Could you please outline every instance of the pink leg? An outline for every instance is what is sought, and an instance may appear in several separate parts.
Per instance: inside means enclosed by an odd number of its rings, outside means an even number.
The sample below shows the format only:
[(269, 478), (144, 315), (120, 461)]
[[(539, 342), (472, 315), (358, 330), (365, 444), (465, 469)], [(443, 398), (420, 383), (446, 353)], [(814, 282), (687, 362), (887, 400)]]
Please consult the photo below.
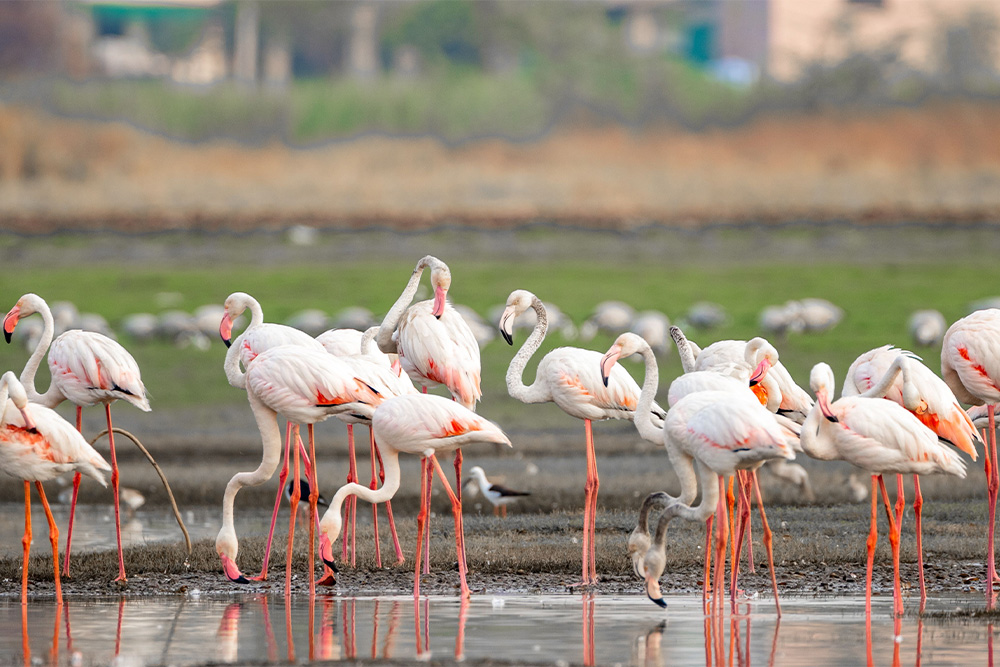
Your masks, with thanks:
[(461, 598), (468, 598), (472, 596), (466, 580), (467, 569), (465, 559), (463, 519), (461, 502), (454, 493), (436, 457), (432, 454), (429, 458), (443, 484), (451, 502), (455, 523), (456, 545), (456, 553), (459, 566), (461, 593)]
[(429, 565), (430, 537), (430, 521), (433, 478), (433, 467), (429, 460), (426, 461), (425, 478), (426, 489), (427, 489), (425, 501), (426, 507), (426, 516), (424, 525), (425, 535), (425, 540), (423, 557), (424, 567), (424, 574), (429, 574), (430, 570)]
[(718, 476), (719, 496), (716, 513), (716, 539), (715, 566), (713, 590), (713, 613), (718, 612), (721, 617), (722, 605), (722, 600), (724, 596), (724, 573), (726, 558), (726, 542), (728, 535), (728, 526), (726, 500), (726, 491), (724, 477)]
[(915, 515), (916, 545), (918, 553), (918, 570), (920, 585), (920, 612), (923, 613), (926, 603), (926, 593), (924, 577), (922, 546), (922, 510), (923, 500), (919, 480), (919, 476), (915, 474), (913, 477), (915, 495), (913, 505)]
[(714, 517), (710, 515), (706, 522), (705, 555), (705, 564), (703, 580), (703, 613), (708, 614), (708, 597), (711, 586), (711, 563), (712, 559), (711, 552), (711, 541), (713, 521)]
[(732, 611), (736, 612), (736, 601), (738, 594), (738, 578), (740, 570), (740, 563), (742, 556), (743, 541), (746, 535), (746, 529), (749, 523), (750, 507), (749, 499), (747, 494), (748, 478), (746, 471), (738, 471), (737, 476), (739, 480), (738, 517), (736, 523), (735, 546), (735, 556), (731, 565), (731, 579), (730, 592)]
[[(78, 492), (82, 477), (80, 472), (74, 474), (73, 489), (67, 535), (67, 540), (64, 561), (63, 577), (69, 577), (70, 552), (71, 548), (75, 515), (75, 509), (77, 502)], [(76, 406), (76, 427), (78, 431), (82, 433), (82, 406)]]
[[(313, 517), (318, 514), (317, 506), (318, 496), (318, 482), (316, 468), (314, 433), (314, 425), (310, 423), (308, 427), (309, 452), (310, 493), (309, 497), (310, 513)], [(308, 565), (309, 575), (310, 599), (314, 599), (315, 593), (315, 554), (316, 524), (310, 519), (309, 524), (309, 532), (310, 536)], [(312, 644), (313, 635), (310, 631), (310, 648)], [(315, 606), (310, 603), (310, 613)], [(309, 628), (313, 628), (312, 621)]]
[[(462, 472), (463, 454), (461, 449), (456, 449), (454, 456), (454, 464), (456, 480), (456, 487), (455, 491), (460, 504), (462, 500)], [(466, 556), (463, 550), (461, 557), (465, 561)], [(464, 547), (464, 540), (463, 542), (463, 549)]]
[(752, 471), (749, 476), (751, 476), (762, 524), (763, 541), (768, 558), (768, 565), (770, 573), (775, 600), (777, 615), (780, 620), (781, 615), (781, 611), (775, 572), (774, 565), (772, 545), (772, 532), (769, 527), (765, 512), (756, 471)]
[[(43, 488), (40, 481), (36, 481), (35, 484), (37, 490), (46, 515), (49, 531), (49, 535), (53, 558), (55, 591), (57, 605), (61, 606), (63, 602), (61, 591), (60, 571), (59, 567), (58, 546), (58, 540), (59, 532), (52, 514)], [(58, 617), (55, 625), (58, 630)]]
[(596, 569), (596, 525), (597, 501), (600, 482), (596, 462), (596, 453), (593, 439), (592, 430), (588, 431), (592, 463), (592, 472), (593, 486), (591, 496), (590, 521), (590, 556), (589, 560), (590, 568), (590, 580), (591, 584), (598, 584), (598, 579)]
[[(405, 560), (400, 544), (393, 516), (391, 501), (386, 501), (386, 507), (389, 525), (393, 541), (398, 564), (402, 564)], [(374, 440), (373, 432), (369, 429), (370, 433), (370, 438), (375, 455), (378, 460), (380, 484), (384, 482), (385, 477), (382, 458), (377, 445)]]
[[(419, 595), (421, 568), (421, 559), (422, 544), (424, 537), (424, 525), (427, 518), (427, 509), (426, 496), (427, 490), (425, 473), (428, 463), (425, 456), (421, 462), (421, 473), (420, 477), (421, 485), (421, 491), (420, 508), (417, 519), (417, 529), (415, 559), (414, 592), (415, 603)], [(414, 626), (418, 628), (417, 633), (418, 655), (420, 651), (419, 621), (416, 621)], [(415, 606), (416, 615), (415, 618), (419, 619), (419, 612)]]
[[(24, 480), (25, 516), (25, 531), (22, 538), (23, 554), (21, 597), (22, 609), (26, 609), (29, 566), (29, 555), (32, 538), (32, 529), (30, 501), (30, 481)], [(27, 635), (27, 630), (26, 625), (24, 626), (25, 638)]]
[(903, 606), (901, 594), (901, 584), (899, 576), (899, 547), (900, 537), (899, 528), (895, 521), (893, 511), (890, 505), (887, 492), (882, 475), (879, 475), (878, 479), (879, 487), (888, 517), (889, 527), (890, 532), (889, 537), (893, 555), (894, 573), (894, 615), (901, 615), (903, 612)]
[[(291, 577), (295, 527), (298, 506), (301, 496), (300, 463), (300, 453), (298, 447), (294, 447), (293, 462), (293, 488), (290, 500), (290, 506), (291, 516), (289, 524), (289, 531), (286, 556), (286, 578), (285, 587), (286, 607), (288, 607), (287, 600), (290, 596)], [(299, 428), (296, 424), (293, 428), (295, 435), (295, 439), (299, 439)]]
[[(382, 566), (380, 546), (377, 503), (372, 505), (375, 545), (375, 551), (376, 567), (381, 568)], [(370, 462), (371, 476), (369, 489), (374, 490), (377, 488), (376, 479), (376, 460), (374, 439), (370, 437)]]
[(996, 430), (994, 406), (988, 404), (988, 435), (990, 468), (988, 480), (988, 512), (989, 516), (988, 535), (988, 561), (987, 566), (988, 570), (986, 591), (987, 609), (992, 610), (996, 603), (996, 597), (993, 591), (993, 582), (996, 576), (995, 557), (994, 547), (995, 543), (995, 517), (998, 492), (1000, 488), (1000, 466), (998, 466), (996, 438)]
[(123, 559), (120, 522), (119, 491), (119, 472), (116, 459), (113, 428), (109, 404), (105, 406), (106, 412), (109, 444), (110, 448), (112, 468), (112, 474), (111, 479), (113, 490), (115, 514), (116, 532), (116, 537), (118, 550), (119, 570), (119, 574), (114, 581), (126, 581), (126, 576)]
[(275, 501), (272, 516), (262, 569), (259, 575), (248, 578), (256, 581), (267, 580), (269, 558), (271, 550), (276, 520), (288, 473), (291, 438), (293, 426), (290, 422), (286, 424), (286, 438), (283, 465), (279, 475), (279, 481), (278, 490)]
[(877, 476), (872, 474), (872, 484), (871, 497), (872, 503), (871, 507), (870, 530), (867, 542), (866, 591), (866, 614), (869, 624), (869, 641), (870, 639), (871, 598), (872, 588), (872, 580), (874, 555), (877, 544), (877, 515), (878, 499)]
[(905, 496), (903, 482), (903, 477), (900, 473), (896, 475), (897, 483), (897, 497), (894, 507), (895, 511), (896, 523), (901, 532), (903, 514), (905, 507)]
[(590, 561), (592, 551), (590, 542), (593, 540), (591, 511), (594, 506), (593, 497), (595, 490), (595, 484), (596, 466), (594, 460), (594, 455), (591, 420), (585, 419), (586, 450), (587, 464), (587, 479), (585, 485), (585, 495), (582, 548), (582, 581), (577, 585), (586, 586), (595, 583), (596, 575), (592, 580), (591, 575), (595, 568), (591, 566)]
[[(353, 495), (350, 498), (350, 534), (351, 544), (350, 548), (351, 556), (351, 566), (356, 567), (356, 528), (357, 496)], [(348, 425), (349, 441), (350, 471), (352, 471), (354, 483), (360, 483), (357, 469), (355, 444), (353, 430), (353, 425)]]

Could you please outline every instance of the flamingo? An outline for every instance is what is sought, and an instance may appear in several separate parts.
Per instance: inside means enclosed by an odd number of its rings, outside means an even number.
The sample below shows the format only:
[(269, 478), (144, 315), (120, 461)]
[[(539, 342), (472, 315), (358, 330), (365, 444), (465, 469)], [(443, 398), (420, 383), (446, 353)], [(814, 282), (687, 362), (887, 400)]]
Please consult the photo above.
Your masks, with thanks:
[[(533, 294), (525, 290), (515, 290), (509, 296), (499, 324), (501, 333), (508, 344), (513, 344), (513, 325), (516, 318), (530, 308), (537, 314), (537, 321), (534, 329), (510, 363), (506, 377), (509, 395), (525, 403), (553, 402), (569, 415), (584, 420), (587, 462), (582, 563), (583, 573), (581, 585), (597, 584), (594, 540), (599, 483), (591, 422), (595, 420), (616, 419), (633, 419), (640, 393), (639, 385), (622, 367), (614, 367), (610, 376), (602, 381), (599, 367), (602, 355), (598, 352), (572, 347), (557, 348), (546, 354), (538, 364), (535, 381), (527, 387), (522, 380), (525, 365), (544, 340), (547, 329), (547, 316), (543, 303)], [(661, 420), (666, 413), (655, 403), (651, 408)]]
[(513, 490), (502, 485), (490, 482), (486, 476), (484, 470), (479, 466), (475, 466), (469, 471), (475, 480), (481, 493), (494, 506), (494, 515), (506, 518), (507, 512), (506, 508), (509, 503), (521, 497), (530, 496), (531, 493)]
[[(233, 504), (240, 487), (263, 484), (274, 474), (281, 452), (277, 415), (281, 413), (292, 423), (296, 438), (301, 424), (308, 426), (310, 486), (310, 517), (315, 517), (318, 492), (315, 464), (314, 424), (341, 413), (365, 410), (381, 401), (379, 394), (356, 377), (349, 365), (324, 351), (318, 352), (293, 345), (273, 347), (257, 355), (245, 373), (245, 384), (249, 400), (262, 436), (263, 454), (261, 465), (253, 473), (236, 473), (227, 485), (223, 503), (223, 525), (216, 539), (216, 549), (222, 561), (224, 572), (232, 582), (247, 583), (235, 563), (238, 545), (233, 522)], [(294, 479), (291, 501), (291, 515), (286, 566), (286, 595), (290, 594), (291, 564), (295, 517), (300, 491), (298, 469), (299, 448), (295, 446)], [(310, 594), (314, 592), (314, 578), (313, 561), (316, 523), (310, 520)], [(285, 460), (287, 465), (291, 439), (286, 437)]]
[[(372, 429), (383, 450), (386, 476), (381, 488), (375, 491), (357, 483), (349, 483), (338, 489), (320, 524), (320, 556), (328, 566), (333, 566), (333, 544), (339, 536), (342, 526), (341, 507), (348, 496), (355, 496), (372, 503), (384, 502), (395, 494), (400, 485), (400, 471), (398, 458), (400, 453), (416, 454), (426, 458), (437, 472), (451, 501), (455, 524), (456, 546), (462, 599), (469, 598), (470, 592), (467, 584), (461, 500), (454, 493), (436, 457), (436, 453), (450, 451), (471, 443), (489, 443), (512, 446), (500, 427), (455, 402), (436, 395), (406, 394), (385, 400), (375, 410), (372, 422)], [(424, 527), (427, 516), (427, 506), (422, 503), (418, 519), (414, 585), (414, 597), (419, 597), (420, 557)]]
[[(377, 332), (377, 326), (364, 332), (348, 329), (329, 330), (316, 338), (328, 352), (333, 354), (351, 366), (356, 376), (380, 394), (383, 399), (409, 393), (417, 393), (409, 377), (396, 371), (390, 357), (378, 350), (370, 350), (368, 344)], [(351, 470), (355, 470), (353, 425), (362, 424), (369, 426), (370, 438), (371, 468), (370, 489), (376, 489), (375, 465), (377, 459), (381, 468), (381, 458), (375, 439), (370, 429), (373, 408), (337, 415), (347, 426), (351, 450)], [(398, 565), (405, 560), (398, 538), (390, 501), (386, 501), (386, 507)], [(348, 510), (351, 517), (351, 565), (355, 564), (356, 551), (353, 543), (355, 532), (356, 510), (356, 497), (350, 497)], [(375, 540), (376, 565), (381, 568), (381, 558), (379, 541), (377, 504), (372, 505)], [(349, 477), (348, 482), (358, 481), (356, 473), (353, 479)], [(384, 469), (378, 475), (384, 481)], [(347, 538), (343, 542), (346, 549)]]
[[(241, 365), (245, 368), (260, 354), (269, 349), (283, 345), (295, 345), (317, 352), (325, 352), (324, 346), (306, 333), (289, 326), (265, 322), (261, 305), (254, 297), (244, 292), (234, 292), (226, 298), (223, 306), (224, 310), (219, 329), (220, 338), (228, 348), (224, 364), (224, 370), (230, 386), (246, 390), (246, 377)], [(252, 576), (250, 580), (267, 580), (269, 557), (283, 488), (288, 475), (288, 457), (286, 456), (279, 476), (279, 480), (262, 568), (258, 575)], [(251, 312), (251, 321), (239, 336), (233, 339), (233, 322), (247, 310)], [(296, 446), (309, 463), (304, 444), (297, 440)], [(286, 438), (291, 438), (293, 424), (289, 421), (286, 425)], [(353, 463), (353, 442), (351, 442), (351, 460)], [(351, 476), (352, 467), (348, 479), (358, 479)], [(307, 478), (310, 472), (306, 469)]]
[(1000, 489), (1000, 468), (997, 457), (995, 407), (1000, 400), (1000, 309), (989, 308), (976, 311), (952, 324), (945, 333), (942, 343), (941, 358), (942, 377), (960, 401), (973, 405), (986, 404), (989, 445), (986, 455), (986, 467), (988, 483), (988, 510), (989, 516), (987, 566), (988, 573), (986, 590), (987, 608), (992, 610), (997, 602), (992, 583), (997, 580), (995, 560), (995, 516), (998, 493)]
[(34, 482), (46, 513), (53, 556), (55, 589), (57, 604), (62, 605), (62, 600), (58, 551), (58, 531), (41, 483), (71, 471), (87, 475), (107, 487), (103, 472), (111, 471), (111, 467), (77, 430), (56, 412), (40, 404), (29, 404), (25, 388), (9, 370), (0, 380), (0, 470), (24, 481), (25, 513), (25, 532), (22, 542), (24, 551), (22, 573), (21, 603), (27, 605), (28, 558), (32, 539), (30, 501), (30, 481)]
[[(43, 332), (19, 377), (29, 401), (52, 409), (67, 399), (77, 406), (77, 430), (82, 427), (82, 407), (103, 404), (105, 409), (111, 458), (111, 478), (114, 500), (119, 569), (116, 581), (126, 581), (121, 541), (119, 494), (119, 479), (110, 406), (112, 402), (121, 399), (146, 412), (151, 411), (137, 363), (124, 347), (102, 334), (77, 330), (66, 331), (53, 341), (54, 324), (52, 314), (46, 302), (40, 296), (30, 293), (22, 296), (4, 319), (4, 333), (8, 344), (20, 319), (38, 313), (43, 321)], [(74, 480), (63, 576), (69, 576), (69, 564), (76, 503), (81, 476), (77, 471)], [(47, 348), (49, 350), (48, 363), (52, 379), (48, 390), (40, 395), (35, 388), (35, 375)]]
[[(386, 354), (397, 353), (403, 369), (414, 382), (422, 386), (424, 393), (430, 387), (442, 384), (450, 391), (454, 399), (468, 409), (474, 410), (477, 402), (481, 397), (481, 366), (479, 346), (469, 325), (446, 299), (451, 285), (450, 268), (438, 258), (428, 255), (419, 260), (405, 288), (385, 316), (379, 328), (376, 340), (379, 349)], [(412, 303), (424, 269), (430, 267), (434, 299)], [(422, 489), (427, 485), (427, 491), (421, 493), (429, 507), (433, 474), (426, 461), (422, 461)], [(461, 498), (461, 480), (462, 454), (460, 449), (455, 452), (454, 464), (458, 497)], [(425, 570), (429, 570), (429, 552), (424, 554)], [(429, 548), (429, 531), (427, 542)]]
[[(671, 408), (661, 430), (655, 427), (652, 417), (653, 396), (658, 384), (658, 370), (655, 357), (647, 342), (630, 332), (619, 337), (600, 361), (602, 377), (607, 378), (620, 358), (640, 354), (645, 361), (645, 376), (633, 423), (645, 439), (663, 443), (681, 482), (682, 492), (677, 500), (653, 494), (644, 501), (640, 516), (640, 524), (630, 537), (629, 549), (637, 574), (643, 571), (638, 561), (648, 547), (648, 534), (645, 526), (651, 503), (658, 498), (662, 501), (689, 506), (697, 494), (697, 485), (693, 463), (695, 459), (712, 468), (716, 474), (734, 474), (736, 470), (753, 470), (768, 459), (794, 458), (794, 435), (779, 425), (776, 416), (765, 409), (747, 386), (738, 382), (724, 391), (698, 391), (679, 399)], [(718, 424), (708, 424), (705, 432), (692, 435), (686, 428), (696, 412), (721, 400), (729, 401), (733, 405), (734, 415), (719, 418)], [(764, 540), (771, 558), (771, 537), (759, 496), (758, 504), (765, 526)], [(714, 456), (712, 447), (733, 447), (735, 458)], [(738, 572), (734, 556), (732, 591), (735, 592)], [(777, 605), (777, 591), (772, 559), (771, 569)], [(706, 505), (707, 512), (701, 518), (706, 521), (711, 514), (711, 505)], [(741, 449), (740, 440), (733, 437), (746, 439), (747, 449)], [(717, 427), (730, 429), (716, 433), (710, 430)], [(741, 411), (737, 406), (741, 404), (752, 407)], [(781, 441), (777, 449), (768, 449), (777, 441)], [(736, 541), (742, 541), (742, 530)], [(704, 449), (707, 436), (709, 449)], [(754, 488), (759, 487), (754, 476)], [(650, 596), (655, 601), (661, 598)]]
[[(970, 455), (974, 462), (977, 458), (975, 443), (981, 443), (972, 420), (958, 404), (958, 400), (946, 383), (909, 352), (887, 345), (867, 351), (852, 363), (845, 378), (842, 395), (849, 396), (871, 391), (880, 379), (887, 383), (889, 373), (897, 357), (905, 355), (907, 375), (905, 379), (910, 392), (917, 391), (917, 396), (909, 401), (918, 403), (911, 412), (927, 427), (936, 433), (938, 437)], [(913, 475), (914, 507), (922, 610), (926, 602), (926, 591), (923, 573), (921, 513), (923, 502), (918, 475)], [(893, 373), (894, 380), (884, 389), (884, 397), (904, 407), (904, 377)], [(896, 522), (901, 524), (905, 501), (901, 474), (897, 476)]]
[[(899, 575), (899, 529), (890, 506), (882, 475), (886, 473), (911, 474), (945, 473), (965, 478), (965, 463), (954, 451), (939, 443), (938, 436), (902, 405), (875, 397), (884, 391), (901, 367), (906, 368), (908, 358), (899, 354), (894, 361), (891, 371), (865, 395), (843, 396), (835, 402), (831, 402), (834, 385), (833, 371), (826, 363), (818, 363), (811, 371), (810, 384), (816, 396), (816, 403), (802, 427), (801, 444), (804, 451), (811, 457), (823, 460), (845, 460), (872, 474), (872, 505), (871, 524), (867, 547), (866, 614), (871, 615), (871, 578), (877, 534), (876, 516), (879, 490), (882, 496), (888, 518), (894, 565), (894, 611), (897, 615), (903, 613)], [(914, 385), (904, 380), (903, 404), (912, 409), (920, 403)]]

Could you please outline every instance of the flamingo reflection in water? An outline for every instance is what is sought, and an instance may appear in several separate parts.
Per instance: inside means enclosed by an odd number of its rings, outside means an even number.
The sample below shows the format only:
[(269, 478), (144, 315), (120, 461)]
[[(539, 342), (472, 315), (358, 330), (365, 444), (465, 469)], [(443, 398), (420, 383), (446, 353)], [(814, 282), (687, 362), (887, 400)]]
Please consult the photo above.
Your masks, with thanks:
[[(751, 616), (748, 605), (747, 614), (730, 614), (728, 646), (726, 641), (724, 623), (724, 614), (712, 613), (704, 617), (704, 631), (705, 661), (706, 667), (713, 665), (719, 667), (735, 665), (749, 667), (751, 663)], [(658, 631), (662, 632), (665, 623), (662, 623), (647, 634), (647, 642), (646, 665), (661, 664), (659, 653), (659, 640), (655, 644), (655, 654), (650, 654), (649, 643), (649, 636)], [(773, 667), (776, 660), (780, 622), (780, 617), (776, 619), (768, 662), (768, 667)], [(746, 626), (741, 630), (741, 624)]]

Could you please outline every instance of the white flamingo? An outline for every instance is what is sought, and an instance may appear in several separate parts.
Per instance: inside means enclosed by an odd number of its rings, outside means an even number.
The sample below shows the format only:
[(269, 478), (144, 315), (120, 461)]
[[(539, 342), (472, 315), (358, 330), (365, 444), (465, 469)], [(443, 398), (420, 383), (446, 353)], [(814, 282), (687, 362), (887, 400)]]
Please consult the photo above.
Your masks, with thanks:
[[(112, 402), (121, 399), (148, 413), (150, 408), (138, 365), (130, 354), (117, 342), (99, 333), (76, 330), (66, 331), (53, 341), (54, 322), (49, 307), (41, 297), (30, 293), (22, 296), (5, 317), (3, 326), (7, 343), (21, 318), (37, 313), (43, 319), (43, 333), (19, 377), (29, 400), (52, 409), (67, 399), (77, 406), (77, 430), (81, 428), (82, 407), (102, 404), (105, 409), (110, 450), (119, 571), (116, 581), (126, 581), (121, 542), (119, 491), (119, 478), (110, 406)], [(74, 476), (74, 483), (63, 575), (68, 576), (75, 509), (81, 475), (78, 471)], [(45, 394), (39, 394), (35, 387), (35, 374), (47, 349), (51, 383)]]
[[(608, 378), (602, 380), (600, 365), (602, 355), (598, 352), (572, 347), (557, 348), (546, 354), (538, 364), (535, 381), (527, 387), (522, 380), (525, 365), (544, 340), (547, 328), (547, 317), (543, 303), (533, 294), (525, 290), (515, 290), (510, 294), (499, 324), (500, 332), (508, 343), (513, 345), (513, 327), (515, 319), (530, 308), (536, 312), (537, 321), (534, 329), (510, 363), (506, 377), (509, 395), (525, 403), (553, 402), (569, 415), (584, 420), (586, 441), (587, 471), (585, 494), (582, 586), (597, 583), (594, 537), (599, 483), (591, 422), (595, 420), (616, 419), (633, 419), (640, 393), (639, 385), (622, 367), (615, 367)], [(653, 408), (659, 419), (666, 413), (654, 404)]]

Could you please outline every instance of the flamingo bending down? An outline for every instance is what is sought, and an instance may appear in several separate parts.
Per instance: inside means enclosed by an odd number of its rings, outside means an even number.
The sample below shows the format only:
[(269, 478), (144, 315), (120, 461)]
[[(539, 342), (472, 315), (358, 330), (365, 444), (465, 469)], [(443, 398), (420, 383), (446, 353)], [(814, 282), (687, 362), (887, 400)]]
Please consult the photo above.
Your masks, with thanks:
[[(871, 524), (867, 547), (866, 613), (870, 615), (871, 578), (877, 534), (876, 515), (878, 490), (880, 489), (888, 517), (894, 565), (895, 614), (903, 613), (899, 575), (899, 529), (891, 510), (882, 475), (886, 473), (911, 474), (946, 473), (965, 478), (965, 463), (954, 451), (939, 443), (938, 437), (905, 408), (893, 402), (867, 396), (847, 396), (831, 403), (834, 384), (833, 372), (827, 364), (819, 363), (811, 370), (810, 383), (816, 398), (816, 404), (802, 427), (801, 446), (809, 456), (823, 460), (845, 460), (872, 474), (872, 507)], [(904, 404), (916, 406), (915, 391), (910, 383), (905, 383), (903, 394)], [(883, 379), (874, 389), (882, 392), (887, 383)], [(905, 364), (905, 357), (899, 356), (893, 365)], [(891, 373), (895, 377), (895, 367)]]
[[(640, 394), (640, 387), (622, 367), (614, 367), (608, 377), (602, 380), (600, 364), (602, 355), (598, 352), (571, 347), (556, 348), (545, 355), (538, 364), (535, 381), (527, 387), (522, 378), (527, 362), (542, 343), (547, 330), (547, 315), (543, 304), (533, 293), (523, 290), (515, 290), (509, 296), (499, 324), (501, 333), (509, 345), (513, 343), (513, 325), (516, 318), (530, 308), (536, 312), (537, 321), (534, 329), (510, 363), (506, 377), (508, 391), (511, 396), (525, 403), (554, 402), (569, 415), (584, 420), (586, 438), (587, 470), (584, 517), (582, 586), (597, 583), (594, 540), (599, 483), (591, 424), (593, 420), (618, 419), (633, 419)], [(666, 414), (658, 405), (652, 404), (651, 409), (659, 420)]]
[[(847, 371), (842, 392), (842, 396), (863, 395), (877, 398), (881, 396), (909, 409), (911, 413), (942, 440), (969, 454), (973, 461), (977, 459), (976, 443), (982, 443), (970, 418), (960, 406), (956, 397), (946, 383), (910, 352), (887, 345), (869, 351), (859, 356)], [(921, 512), (923, 501), (918, 475), (913, 475), (915, 497), (913, 502), (917, 540), (918, 562), (922, 611), (926, 601), (926, 591), (923, 573)], [(901, 474), (897, 476), (896, 523), (901, 524), (905, 501)], [(904, 372), (893, 372), (897, 368)], [(884, 387), (875, 388), (878, 383)]]
[[(110, 404), (121, 398), (147, 413), (150, 409), (138, 365), (124, 347), (102, 334), (78, 330), (66, 331), (53, 341), (54, 323), (50, 309), (41, 297), (30, 293), (22, 296), (5, 317), (3, 327), (8, 344), (20, 319), (36, 313), (43, 319), (43, 331), (19, 378), (29, 400), (51, 409), (67, 399), (77, 406), (77, 430), (81, 428), (82, 407), (103, 404), (105, 409), (110, 450), (119, 571), (116, 581), (126, 581), (121, 541), (118, 471)], [(82, 473), (74, 474), (74, 482), (63, 575), (68, 577), (75, 508)], [(45, 394), (39, 394), (35, 387), (35, 375), (47, 348), (51, 383)]]
[[(216, 549), (221, 558), (226, 576), (234, 582), (246, 583), (235, 562), (238, 546), (233, 521), (233, 505), (237, 492), (244, 486), (262, 484), (272, 476), (281, 454), (280, 434), (277, 423), (277, 413), (281, 414), (291, 421), (297, 438), (300, 424), (307, 424), (309, 433), (310, 517), (315, 516), (318, 491), (316, 476), (313, 425), (337, 414), (363, 410), (381, 401), (381, 397), (365, 383), (355, 377), (350, 366), (324, 351), (317, 352), (291, 345), (270, 348), (258, 355), (246, 372), (246, 387), (250, 404), (261, 432), (263, 449), (262, 462), (255, 472), (237, 473), (228, 483), (223, 502), (223, 525), (216, 539)], [(295, 458), (286, 571), (286, 595), (290, 592), (291, 556), (294, 537), (295, 517), (300, 489), (298, 470), (299, 448), (294, 449)], [(310, 519), (310, 593), (314, 592), (314, 574), (313, 561), (316, 523)], [(286, 437), (285, 462), (287, 467), (291, 439)]]
[(84, 474), (95, 479), (103, 486), (108, 486), (103, 474), (112, 468), (86, 441), (81, 434), (53, 410), (39, 404), (29, 405), (25, 389), (9, 370), (0, 379), (0, 471), (24, 481), (25, 507), (25, 533), (22, 541), (24, 552), (22, 574), (21, 603), (27, 605), (28, 558), (32, 539), (30, 504), (30, 482), (34, 481), (47, 517), (53, 556), (55, 589), (57, 604), (62, 604), (58, 547), (58, 531), (41, 483), (71, 471)]
[[(394, 495), (400, 485), (400, 471), (398, 458), (400, 453), (417, 454), (427, 459), (437, 472), (451, 500), (455, 523), (456, 545), (462, 598), (469, 597), (470, 593), (467, 583), (461, 500), (454, 494), (435, 455), (477, 442), (511, 446), (510, 441), (498, 426), (457, 403), (435, 395), (407, 394), (386, 400), (375, 410), (372, 425), (376, 440), (382, 445), (386, 475), (381, 489), (373, 490), (359, 484), (350, 483), (339, 488), (321, 522), (320, 531), (320, 556), (329, 567), (333, 565), (333, 544), (340, 534), (342, 523), (340, 509), (346, 498), (353, 495), (373, 503), (383, 502)], [(414, 596), (419, 597), (420, 555), (427, 512), (426, 505), (422, 505), (418, 518), (414, 588)]]
[[(246, 376), (241, 367), (247, 368), (258, 355), (269, 349), (284, 345), (294, 345), (317, 352), (325, 352), (323, 345), (304, 332), (289, 326), (264, 322), (261, 305), (255, 298), (244, 292), (234, 292), (227, 297), (224, 303), (224, 312), (219, 328), (220, 337), (228, 349), (224, 364), (224, 370), (230, 386), (246, 390)], [(282, 492), (288, 475), (287, 455), (279, 475), (279, 480), (262, 568), (258, 575), (250, 577), (251, 580), (267, 580), (270, 551)], [(247, 310), (251, 312), (251, 321), (241, 334), (233, 339), (233, 322)], [(302, 442), (297, 439), (296, 446), (308, 463), (309, 458)], [(294, 426), (290, 421), (286, 423), (286, 438), (290, 439)], [(353, 461), (353, 442), (351, 442), (351, 461)], [(307, 466), (306, 472), (307, 478), (310, 472)]]
[[(640, 563), (649, 544), (646, 519), (654, 501), (689, 506), (698, 492), (693, 462), (697, 460), (711, 468), (715, 474), (734, 474), (736, 470), (753, 470), (768, 459), (794, 459), (794, 435), (780, 426), (775, 415), (767, 411), (747, 386), (740, 383), (725, 391), (698, 391), (678, 400), (672, 407), (661, 429), (655, 429), (652, 418), (652, 401), (658, 382), (658, 371), (655, 357), (647, 342), (633, 334), (626, 333), (620, 336), (600, 361), (602, 376), (607, 378), (620, 358), (640, 353), (645, 363), (645, 376), (634, 422), (643, 438), (662, 441), (681, 482), (682, 490), (680, 498), (674, 499), (653, 494), (644, 501), (639, 524), (630, 537), (629, 549), (635, 571), (641, 574), (644, 568)], [(696, 418), (696, 414), (720, 401), (732, 404), (732, 415), (717, 415), (713, 421), (704, 415)], [(705, 420), (702, 432), (693, 433), (690, 429), (692, 421)], [(771, 558), (771, 536), (764, 517), (765, 532), (764, 540)], [(738, 570), (734, 559), (732, 589), (735, 593)], [(771, 569), (777, 605), (777, 591), (772, 559)], [(706, 505), (707, 513), (700, 517), (706, 521), (711, 514), (711, 505)], [(758, 506), (764, 518), (763, 507), (758, 496)], [(727, 446), (733, 450), (729, 456), (724, 456)], [(717, 484), (713, 476), (711, 485)]]
[[(442, 384), (450, 391), (455, 400), (470, 410), (474, 410), (477, 402), (481, 397), (481, 371), (480, 350), (474, 334), (468, 324), (447, 300), (447, 293), (451, 285), (450, 268), (438, 258), (428, 255), (419, 260), (404, 290), (386, 314), (379, 328), (376, 340), (379, 349), (386, 354), (396, 353), (403, 369), (414, 382), (422, 386), (424, 393), (430, 387)], [(412, 303), (424, 269), (429, 267), (431, 271), (430, 281), (434, 292), (434, 299)], [(429, 516), (433, 473), (426, 461), (422, 461), (421, 488)], [(457, 493), (461, 497), (461, 478), (462, 454), (460, 449), (456, 451), (454, 462)], [(429, 571), (429, 551), (424, 554), (425, 571)], [(427, 543), (429, 549), (429, 521)]]
[(991, 308), (977, 311), (953, 323), (946, 332), (942, 343), (941, 358), (942, 377), (960, 401), (973, 405), (986, 404), (989, 446), (986, 457), (988, 488), (988, 539), (986, 596), (988, 609), (994, 609), (996, 597), (993, 591), (993, 583), (997, 578), (995, 559), (995, 516), (997, 500), (1000, 489), (1000, 466), (997, 458), (995, 406), (1000, 400), (1000, 309)]

